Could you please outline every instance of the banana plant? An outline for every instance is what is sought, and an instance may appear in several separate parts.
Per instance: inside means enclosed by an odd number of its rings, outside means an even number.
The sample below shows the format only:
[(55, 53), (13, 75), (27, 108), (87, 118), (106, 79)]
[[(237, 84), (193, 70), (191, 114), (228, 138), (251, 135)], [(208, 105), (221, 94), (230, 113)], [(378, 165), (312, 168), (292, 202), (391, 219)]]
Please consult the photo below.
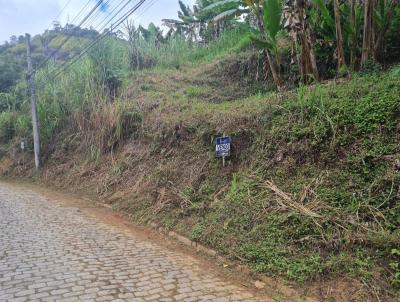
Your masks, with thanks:
[(313, 47), (313, 43), (310, 28), (310, 13), (305, 0), (286, 0), (285, 4), (283, 17), (284, 21), (284, 28), (287, 30), (292, 41), (292, 55), (296, 57), (300, 73), (301, 79), (304, 83), (308, 83), (313, 80), (318, 81), (319, 79), (319, 74), (315, 55)]
[[(269, 66), (276, 85), (279, 91), (283, 89), (283, 82), (281, 78), (279, 67), (279, 53), (277, 41), (278, 32), (283, 29), (281, 21), (282, 21), (282, 4), (280, 0), (266, 0), (264, 1), (245, 1), (257, 6), (251, 9), (256, 15), (259, 25), (259, 32), (255, 35), (251, 36), (253, 43), (258, 47), (265, 50)], [(259, 4), (253, 2), (263, 2), (259, 11), (258, 6)], [(257, 12), (261, 11), (261, 13)]]
[(193, 10), (189, 6), (185, 5), (182, 1), (179, 1), (180, 11), (178, 11), (178, 16), (179, 20), (171, 19), (162, 19), (163, 24), (169, 28), (173, 31), (178, 35), (185, 38), (189, 41), (197, 41), (197, 29), (199, 20), (196, 17)]
[(359, 38), (362, 32), (362, 22), (363, 20), (362, 7), (361, 3), (355, 0), (350, 0), (347, 4), (346, 1), (343, 5), (343, 13), (344, 17), (342, 18), (345, 45), (350, 51), (350, 70), (353, 71), (356, 69), (357, 59), (359, 56), (360, 49), (359, 44)]
[(204, 8), (203, 11), (218, 11), (219, 13), (213, 18), (212, 23), (230, 18), (236, 18), (247, 14), (251, 14), (257, 22), (257, 28), (252, 38), (254, 44), (260, 48), (265, 52), (269, 68), (271, 71), (274, 82), (278, 90), (283, 90), (284, 88), (279, 69), (278, 59), (277, 34), (281, 30), (282, 6), (281, 0), (220, 0)]
[(342, 18), (342, 12), (341, 5), (339, 0), (332, 0), (333, 4), (333, 12), (329, 9), (325, 0), (312, 0), (313, 4), (316, 6), (320, 13), (321, 18), (316, 26), (322, 30), (320, 31), (324, 34), (325, 40), (331, 41), (331, 42), (336, 44), (337, 68), (339, 70), (343, 69), (346, 65), (346, 61), (344, 49), (344, 40), (348, 40), (344, 36), (346, 33), (343, 32), (342, 28), (348, 24), (343, 25), (343, 21), (349, 22), (351, 20)]
[(390, 28), (392, 24), (393, 19), (396, 8), (399, 4), (399, 0), (377, 0), (377, 9), (375, 10), (374, 17), (376, 30), (379, 34), (375, 40), (374, 51), (375, 59), (383, 58), (383, 53), (385, 46), (385, 41), (386, 35)]
[(257, 2), (255, 1), (233, 0), (221, 0), (213, 3), (205, 7), (201, 10), (201, 14), (208, 14), (213, 13), (214, 15), (210, 21), (213, 22), (217, 22), (223, 20), (239, 17), (244, 14), (250, 12), (246, 9), (247, 5), (246, 2)]
[(399, 0), (365, 0), (363, 8), (364, 12), (363, 37), (361, 64), (365, 65), (369, 59), (376, 59), (382, 56), (386, 34), (392, 24), (394, 12), (399, 4)]
[[(319, 36), (325, 44), (331, 45), (335, 44), (338, 64), (338, 70), (343, 69), (346, 65), (345, 53), (350, 52), (350, 65), (351, 71), (355, 69), (357, 55), (359, 50), (359, 40), (362, 30), (362, 6), (360, 2), (355, 0), (343, 1), (339, 2), (338, 0), (329, 1), (319, 0), (312, 0), (314, 7), (312, 17), (312, 25), (314, 30)], [(329, 8), (333, 5), (333, 9)]]

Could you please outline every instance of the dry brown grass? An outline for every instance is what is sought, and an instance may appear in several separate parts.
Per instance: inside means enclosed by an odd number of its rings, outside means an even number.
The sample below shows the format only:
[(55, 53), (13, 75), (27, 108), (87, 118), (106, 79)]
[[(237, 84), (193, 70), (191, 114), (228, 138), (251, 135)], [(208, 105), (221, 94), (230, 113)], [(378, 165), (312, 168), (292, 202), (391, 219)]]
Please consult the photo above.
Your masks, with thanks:
[(114, 103), (107, 103), (93, 104), (90, 108), (83, 110), (74, 112), (72, 119), (72, 126), (76, 129), (76, 133), (81, 136), (82, 146), (82, 150), (88, 150), (91, 152), (98, 152), (103, 153), (112, 150), (121, 142), (131, 135), (140, 127), (141, 119), (136, 113), (136, 109), (129, 103), (116, 102)]

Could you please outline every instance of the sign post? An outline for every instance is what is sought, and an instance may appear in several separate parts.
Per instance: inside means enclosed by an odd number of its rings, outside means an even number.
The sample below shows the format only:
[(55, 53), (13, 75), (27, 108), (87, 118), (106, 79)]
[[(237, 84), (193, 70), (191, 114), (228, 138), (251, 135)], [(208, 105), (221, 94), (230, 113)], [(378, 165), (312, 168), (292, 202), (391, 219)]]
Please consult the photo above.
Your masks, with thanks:
[(226, 157), (230, 157), (231, 151), (231, 138), (228, 136), (223, 135), (225, 136), (216, 138), (216, 157), (218, 158), (222, 158), (223, 163), (223, 167), (225, 167), (225, 161)]
[(20, 143), (20, 148), (23, 154), (22, 159), (22, 165), (25, 166), (25, 151), (27, 148), (27, 142), (25, 138), (21, 140)]

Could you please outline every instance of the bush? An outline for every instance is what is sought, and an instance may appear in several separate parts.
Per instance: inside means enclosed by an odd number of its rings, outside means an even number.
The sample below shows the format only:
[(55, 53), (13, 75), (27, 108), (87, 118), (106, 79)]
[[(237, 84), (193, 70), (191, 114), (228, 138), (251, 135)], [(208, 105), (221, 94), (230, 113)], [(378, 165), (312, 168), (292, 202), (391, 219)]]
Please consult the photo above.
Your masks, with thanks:
[(0, 115), (0, 142), (7, 144), (15, 135), (15, 125), (16, 113), (14, 112), (10, 112), (6, 111), (8, 112), (1, 112)]
[(30, 117), (24, 114), (20, 115), (16, 118), (15, 126), (15, 130), (16, 136), (23, 138), (25, 138), (29, 136), (31, 132), (32, 126)]
[(395, 288), (400, 289), (400, 250), (396, 249), (393, 249), (391, 252), (392, 256), (396, 259), (390, 263), (390, 267), (392, 268), (394, 272), (393, 275), (392, 284)]

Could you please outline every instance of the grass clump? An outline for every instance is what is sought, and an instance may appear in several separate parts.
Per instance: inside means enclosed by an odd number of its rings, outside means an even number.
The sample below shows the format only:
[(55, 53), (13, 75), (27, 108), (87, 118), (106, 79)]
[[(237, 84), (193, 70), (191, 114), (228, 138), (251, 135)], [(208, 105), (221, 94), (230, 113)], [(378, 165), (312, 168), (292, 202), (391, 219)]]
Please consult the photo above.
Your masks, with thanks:
[(162, 69), (169, 68), (180, 68), (181, 66), (209, 62), (216, 59), (225, 57), (230, 54), (239, 52), (251, 46), (250, 34), (245, 25), (233, 29), (222, 32), (220, 37), (211, 41), (203, 46), (193, 43), (189, 43), (185, 40), (179, 37), (173, 38), (157, 46), (153, 41), (140, 40), (139, 49), (149, 58), (146, 60), (152, 62), (151, 66)]
[(400, 289), (400, 251), (397, 249), (392, 249), (391, 254), (392, 255), (394, 259), (390, 264), (390, 266), (393, 270), (392, 284), (395, 288)]
[[(306, 282), (330, 276), (346, 275), (374, 286), (381, 286), (380, 279), (393, 280), (397, 272), (388, 265), (388, 260), (393, 258), (391, 251), (399, 245), (400, 239), (398, 231), (400, 214), (397, 205), (400, 176), (392, 166), (399, 153), (398, 130), (400, 109), (398, 99), (400, 85), (397, 77), (391, 72), (377, 72), (367, 75), (360, 75), (340, 85), (332, 83), (310, 87), (301, 87), (280, 97), (273, 93), (257, 95), (239, 100), (211, 104), (204, 99), (192, 100), (191, 96), (185, 95), (180, 99), (169, 99), (158, 109), (168, 116), (168, 125), (184, 124), (187, 129), (199, 128), (191, 134), (190, 141), (195, 141), (199, 150), (183, 148), (182, 152), (196, 153), (205, 163), (205, 171), (193, 185), (176, 175), (170, 179), (174, 183), (182, 181), (186, 184), (181, 191), (184, 197), (179, 207), (160, 211), (158, 215), (176, 217), (168, 227), (178, 229), (193, 239), (211, 246), (232, 258), (246, 263), (256, 271), (273, 276), (280, 275), (298, 282)], [(232, 135), (234, 152), (225, 169), (211, 156), (201, 157), (202, 152), (212, 153), (210, 136), (224, 132)], [(186, 231), (184, 225), (192, 226)]]
[(14, 112), (7, 111), (3, 112), (0, 112), (0, 142), (4, 143), (5, 144), (7, 143), (14, 137), (16, 129), (15, 128), (15, 122), (17, 114)]

